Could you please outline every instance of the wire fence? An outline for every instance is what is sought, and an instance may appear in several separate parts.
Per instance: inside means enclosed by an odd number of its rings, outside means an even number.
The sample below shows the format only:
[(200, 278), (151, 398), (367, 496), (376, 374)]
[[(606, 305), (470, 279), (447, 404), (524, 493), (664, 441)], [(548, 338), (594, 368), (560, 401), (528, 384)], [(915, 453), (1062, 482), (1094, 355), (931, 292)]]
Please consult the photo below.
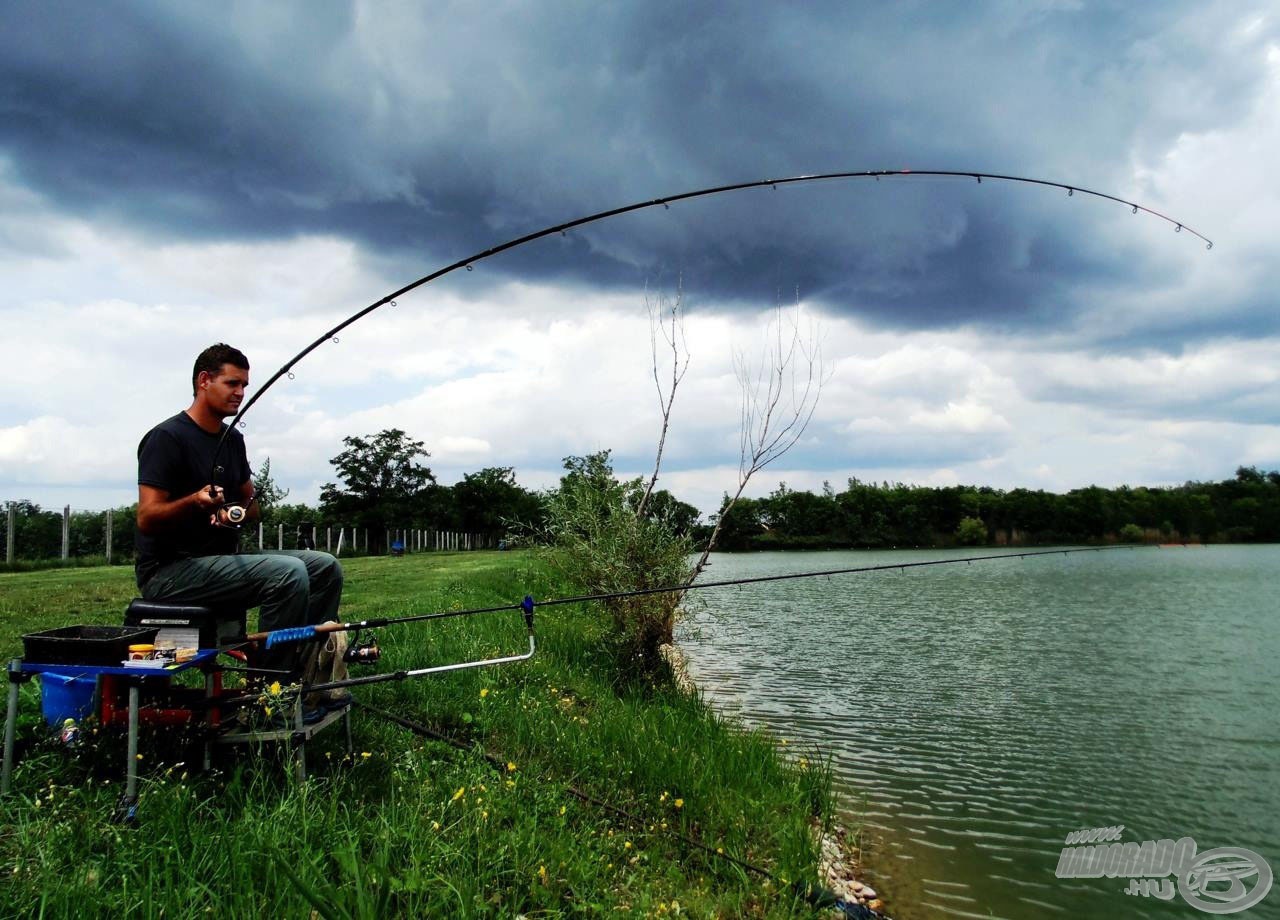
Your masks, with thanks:
[[(68, 564), (117, 564), (133, 562), (135, 517), (133, 508), (125, 507), (100, 511), (74, 510), (67, 504), (61, 511), (43, 510), (28, 501), (5, 502), (5, 566), (10, 568), (50, 561)], [(369, 528), (334, 522), (285, 522), (268, 520), (247, 524), (241, 537), (241, 550), (321, 549), (339, 556), (370, 555), (399, 555), (426, 552), (454, 552), (502, 548), (503, 534), (417, 527)]]

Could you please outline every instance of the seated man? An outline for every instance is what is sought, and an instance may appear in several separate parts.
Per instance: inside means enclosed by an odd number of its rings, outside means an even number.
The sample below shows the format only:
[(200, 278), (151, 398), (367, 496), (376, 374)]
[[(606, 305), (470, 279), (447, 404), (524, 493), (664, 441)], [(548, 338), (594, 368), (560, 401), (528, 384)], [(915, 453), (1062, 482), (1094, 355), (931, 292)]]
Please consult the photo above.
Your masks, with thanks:
[[(243, 353), (223, 343), (206, 348), (196, 359), (193, 371), (193, 401), (189, 408), (153, 427), (139, 444), (136, 578), (144, 599), (218, 607), (260, 607), (259, 630), (268, 631), (335, 620), (343, 584), (342, 567), (332, 555), (309, 550), (239, 553), (239, 531), (228, 516), (228, 505), (243, 505), (247, 522), (259, 519), (243, 435), (232, 429), (214, 465), (215, 450), (225, 426), (222, 420), (236, 414), (249, 381), (249, 363)], [(296, 681), (301, 674), (301, 644), (287, 644), (253, 657), (255, 667), (277, 671), (282, 684)]]

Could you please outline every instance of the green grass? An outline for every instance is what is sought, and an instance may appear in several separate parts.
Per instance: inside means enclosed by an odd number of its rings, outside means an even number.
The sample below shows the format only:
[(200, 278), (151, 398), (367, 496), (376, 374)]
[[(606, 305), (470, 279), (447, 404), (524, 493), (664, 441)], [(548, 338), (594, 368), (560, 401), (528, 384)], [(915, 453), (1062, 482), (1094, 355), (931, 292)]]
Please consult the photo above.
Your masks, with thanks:
[[(13, 794), (0, 803), (0, 916), (291, 916), (509, 916), (672, 915), (789, 917), (811, 915), (807, 907), (769, 883), (682, 844), (671, 832), (686, 833), (791, 880), (813, 878), (816, 857), (809, 822), (831, 813), (829, 774), (821, 764), (784, 761), (769, 738), (716, 719), (696, 697), (617, 686), (596, 611), (561, 606), (539, 614), (539, 654), (528, 663), (361, 688), (356, 698), (447, 731), (513, 767), (499, 774), (477, 755), (455, 750), (356, 711), (354, 758), (347, 759), (339, 730), (320, 735), (308, 750), (313, 777), (300, 785), (274, 752), (239, 753), (206, 775), (193, 772), (170, 735), (144, 739), (140, 826), (122, 829), (108, 821), (121, 785), (122, 747), (85, 726), (86, 751), (74, 758), (60, 748), (39, 720), (36, 684), (25, 685), (20, 734), (25, 750), (14, 776)], [(365, 558), (345, 562), (344, 619), (491, 605), (566, 593), (532, 557), (520, 552)], [(7, 657), (19, 653), (24, 632), (77, 623), (117, 623), (134, 590), (129, 569), (101, 568), (0, 574), (0, 642)], [(513, 613), (384, 628), (382, 671), (522, 651), (524, 623)], [(565, 795), (569, 784), (642, 817), (636, 825)]]

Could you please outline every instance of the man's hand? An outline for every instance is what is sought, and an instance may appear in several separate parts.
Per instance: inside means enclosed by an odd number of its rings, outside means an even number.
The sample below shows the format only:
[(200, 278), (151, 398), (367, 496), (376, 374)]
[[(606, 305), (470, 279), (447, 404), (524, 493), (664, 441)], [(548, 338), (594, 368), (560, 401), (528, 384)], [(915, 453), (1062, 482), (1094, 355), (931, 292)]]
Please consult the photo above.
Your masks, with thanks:
[(226, 504), (226, 497), (222, 487), (210, 484), (180, 498), (172, 499), (162, 489), (140, 483), (137, 519), (139, 528), (143, 533), (154, 534), (165, 528), (178, 525), (181, 520), (201, 515), (206, 516), (211, 524), (217, 524), (218, 511)]
[(211, 526), (226, 526), (221, 519), (224, 514), (225, 494), (222, 487), (210, 484), (194, 492), (191, 497), (201, 511), (209, 512), (209, 522)]
[(199, 508), (206, 510), (213, 510), (221, 508), (225, 503), (225, 493), (221, 486), (209, 484), (194, 493), (192, 498)]

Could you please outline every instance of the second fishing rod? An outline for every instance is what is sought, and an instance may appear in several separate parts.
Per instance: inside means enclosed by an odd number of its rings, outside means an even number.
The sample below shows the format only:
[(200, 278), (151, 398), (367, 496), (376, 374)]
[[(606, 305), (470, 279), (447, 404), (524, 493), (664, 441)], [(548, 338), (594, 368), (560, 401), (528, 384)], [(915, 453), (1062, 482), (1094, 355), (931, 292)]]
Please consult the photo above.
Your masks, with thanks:
[(251, 634), (246, 637), (248, 641), (272, 648), (288, 643), (310, 641), (332, 633), (380, 629), (395, 625), (508, 612), (521, 612), (526, 625), (528, 645), (526, 652), (481, 660), (413, 669), (407, 669), (308, 685), (302, 689), (311, 692), (403, 680), (453, 671), (512, 663), (529, 659), (536, 653), (535, 609), (665, 594), (681, 595), (689, 591), (802, 579), (862, 574), (1035, 557), (1099, 552), (1135, 548), (1127, 545), (1113, 545), (981, 554), (951, 558), (901, 562), (720, 580), (576, 595), (537, 601), (529, 594), (517, 603), (452, 611), (438, 611), (394, 617), (371, 618), (358, 621), (326, 623)]

